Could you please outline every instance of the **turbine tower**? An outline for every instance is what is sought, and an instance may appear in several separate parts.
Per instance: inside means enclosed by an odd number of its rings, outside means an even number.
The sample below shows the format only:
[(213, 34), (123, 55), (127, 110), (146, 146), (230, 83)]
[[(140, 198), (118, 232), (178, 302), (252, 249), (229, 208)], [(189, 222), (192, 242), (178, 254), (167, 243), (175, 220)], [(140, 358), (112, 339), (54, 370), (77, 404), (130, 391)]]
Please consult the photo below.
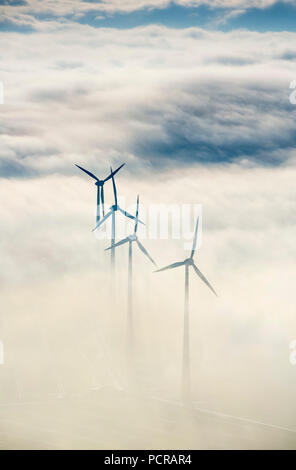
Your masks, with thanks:
[(106, 178), (102, 180), (101, 180), (95, 175), (89, 171), (80, 166), (76, 164), (74, 165), (77, 167), (81, 170), (87, 174), (92, 178), (96, 180), (95, 186), (96, 185), (97, 187), (97, 207), (96, 222), (97, 224), (100, 220), (101, 216), (101, 204), (102, 206), (102, 215), (103, 217), (105, 213), (104, 208), (104, 184), (109, 180), (114, 177), (114, 176), (125, 164), (124, 162), (122, 165), (117, 168), (113, 173), (111, 169), (111, 171), (110, 175)]
[[(156, 266), (155, 262), (148, 252), (139, 240), (137, 234), (139, 220), (138, 216), (139, 212), (139, 197), (138, 195), (134, 230), (133, 234), (116, 243), (113, 248), (129, 243), (128, 273), (128, 291), (127, 314), (127, 353), (128, 365), (131, 366), (134, 357), (133, 353), (134, 349), (134, 332), (133, 309), (133, 243), (136, 243), (138, 247), (147, 258)], [(112, 244), (110, 247), (105, 250), (109, 250), (112, 249)]]
[(198, 217), (196, 224), (192, 248), (191, 254), (189, 258), (181, 262), (177, 262), (156, 271), (159, 272), (176, 268), (183, 266), (185, 267), (185, 286), (184, 309), (183, 355), (182, 370), (182, 386), (183, 398), (185, 402), (190, 401), (190, 349), (189, 326), (189, 268), (192, 267), (195, 272), (217, 297), (217, 294), (209, 282), (204, 275), (203, 275), (194, 262), (194, 256), (196, 248), (198, 229), (199, 219)]
[(113, 187), (114, 197), (114, 205), (110, 206), (110, 211), (105, 215), (104, 215), (102, 219), (97, 222), (96, 227), (92, 230), (94, 231), (100, 227), (111, 215), (112, 217), (111, 240), (111, 247), (110, 245), (111, 253), (111, 265), (114, 269), (115, 261), (115, 249), (117, 245), (115, 244), (116, 238), (116, 220), (115, 215), (118, 211), (128, 218), (134, 220), (143, 224), (143, 222), (137, 219), (137, 218), (126, 211), (119, 207), (117, 197), (117, 191), (114, 177), (114, 173), (110, 167)]

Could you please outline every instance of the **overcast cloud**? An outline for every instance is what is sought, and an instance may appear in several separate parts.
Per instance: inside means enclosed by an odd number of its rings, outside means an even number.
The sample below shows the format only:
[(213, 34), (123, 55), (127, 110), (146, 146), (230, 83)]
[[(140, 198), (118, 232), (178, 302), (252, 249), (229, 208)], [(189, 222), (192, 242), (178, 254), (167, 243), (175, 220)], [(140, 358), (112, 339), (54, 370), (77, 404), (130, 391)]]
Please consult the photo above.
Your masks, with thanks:
[[(296, 232), (295, 191), (296, 162), (295, 135), (296, 106), (290, 103), (290, 82), (295, 79), (296, 34), (240, 30), (225, 32), (195, 28), (175, 29), (157, 25), (128, 29), (96, 28), (74, 22), (73, 17), (91, 9), (108, 12), (167, 6), (168, 1), (138, 1), (99, 2), (1, 2), (3, 13), (12, 28), (1, 34), (0, 55), (0, 78), (4, 86), (4, 104), (0, 106), (0, 167), (1, 291), (2, 299), (1, 336), (12, 350), (25, 389), (35, 392), (51, 367), (45, 367), (40, 332), (45, 330), (54, 349), (57, 372), (67, 392), (88, 387), (95, 367), (97, 386), (115, 382), (105, 371), (107, 362), (101, 348), (103, 340), (90, 335), (89, 330), (106, 332), (109, 352), (115, 358), (117, 379), (120, 383), (126, 296), (126, 250), (118, 254), (117, 299), (109, 275), (109, 256), (103, 251), (109, 241), (100, 241), (91, 233), (95, 215), (95, 185), (73, 165), (77, 162), (103, 177), (111, 164), (128, 163), (117, 178), (120, 197), (124, 195), (126, 206), (133, 205), (139, 192), (144, 205), (195, 203), (203, 205), (203, 245), (198, 254), (198, 263), (219, 294), (218, 300), (196, 279), (192, 280), (192, 354), (195, 370), (193, 384), (197, 398), (218, 409), (295, 428), (295, 371), (289, 362), (289, 342), (296, 337), (295, 308), (295, 240)], [(138, 253), (135, 257), (137, 317), (143, 376), (153, 391), (160, 382), (165, 396), (176, 397), (178, 389), (183, 300), (183, 276), (181, 272), (163, 273), (156, 278), (149, 263)], [(186, 258), (183, 241), (146, 240), (146, 244), (160, 266)], [(183, 1), (175, 2), (186, 6), (204, 3), (230, 9), (228, 13), (249, 7), (266, 7), (276, 2), (220, 0), (215, 2)], [(114, 202), (109, 185), (106, 189), (106, 204)], [(73, 366), (72, 350), (81, 356)], [(8, 376), (5, 396), (10, 397)], [(95, 318), (100, 324), (90, 328)]]
[(292, 33), (209, 32), (194, 28), (179, 31), (157, 26), (115, 32), (110, 29), (94, 29), (88, 26), (70, 25), (47, 32), (22, 35), (22, 41), (17, 33), (3, 34), (1, 77), (4, 85), (5, 103), (0, 109), (1, 126), (3, 130), (0, 160), (3, 176), (31, 176), (59, 171), (69, 173), (71, 166), (76, 160), (98, 166), (102, 157), (112, 162), (130, 160), (141, 166), (181, 165), (196, 162), (203, 163), (241, 161), (245, 164), (276, 165), (294, 161), (295, 121), (296, 108), (289, 102), (289, 86), (294, 77), (293, 55), (295, 51)]

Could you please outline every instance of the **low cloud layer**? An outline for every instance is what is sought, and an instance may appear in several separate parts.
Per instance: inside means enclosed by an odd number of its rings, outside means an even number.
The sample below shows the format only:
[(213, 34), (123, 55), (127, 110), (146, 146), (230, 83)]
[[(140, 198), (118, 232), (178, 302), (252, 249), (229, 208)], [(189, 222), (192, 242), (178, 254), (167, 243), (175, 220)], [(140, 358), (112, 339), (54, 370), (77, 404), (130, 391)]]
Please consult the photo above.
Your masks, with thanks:
[[(190, 302), (192, 381), (194, 398), (201, 407), (295, 429), (295, 368), (289, 362), (289, 344), (295, 338), (296, 328), (294, 309), (295, 219), (295, 168), (243, 168), (237, 164), (219, 166), (176, 169), (169, 171), (130, 177), (124, 169), (117, 180), (120, 195), (125, 196), (127, 205), (134, 203), (138, 191), (144, 206), (154, 203), (201, 203), (203, 207), (203, 244), (196, 256), (197, 264), (219, 293), (217, 299), (192, 272), (190, 278)], [(66, 401), (76, 393), (90, 393), (91, 387), (124, 386), (126, 381), (124, 360), (126, 319), (127, 266), (127, 247), (117, 250), (117, 278), (110, 277), (110, 256), (103, 250), (110, 242), (97, 240), (91, 232), (95, 213), (95, 185), (80, 173), (71, 176), (45, 176), (31, 180), (7, 180), (1, 184), (1, 199), (7, 201), (0, 211), (2, 236), (1, 251), (1, 294), (2, 302), (1, 337), (7, 352), (2, 399), (7, 401), (39, 399), (50, 394), (65, 393)], [(175, 399), (179, 398), (183, 318), (184, 269), (155, 274), (153, 265), (135, 248), (134, 253), (134, 296), (139, 375), (148, 394)], [(188, 257), (182, 240), (142, 240), (160, 267)], [(112, 203), (111, 186), (105, 188), (107, 205)], [(18, 380), (19, 388), (15, 388), (14, 377)], [(39, 426), (43, 430), (48, 417)], [(122, 444), (121, 437), (117, 436), (117, 442)]]

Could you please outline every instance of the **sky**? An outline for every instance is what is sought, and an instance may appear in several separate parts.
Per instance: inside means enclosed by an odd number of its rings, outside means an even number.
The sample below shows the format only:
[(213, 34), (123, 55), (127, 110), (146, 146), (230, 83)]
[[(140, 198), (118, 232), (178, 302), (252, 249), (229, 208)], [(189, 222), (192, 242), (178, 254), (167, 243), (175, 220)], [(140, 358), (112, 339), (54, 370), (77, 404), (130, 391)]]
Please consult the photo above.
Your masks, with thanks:
[[(3, 313), (0, 317), (0, 332), (8, 362), (0, 370), (5, 379), (5, 399), (16, 394), (12, 383), (18, 376), (18, 395), (24, 398), (59, 387), (69, 393), (95, 385), (122, 383), (122, 334), (125, 324), (126, 251), (118, 255), (117, 294), (114, 300), (105, 240), (99, 240), (91, 233), (95, 220), (95, 185), (74, 166), (76, 162), (104, 178), (110, 167), (126, 162), (117, 179), (120, 196), (132, 211), (138, 192), (145, 207), (155, 204), (201, 204), (203, 209), (203, 243), (196, 260), (219, 294), (218, 300), (196, 278), (191, 285), (193, 387), (196, 398), (206, 407), (296, 429), (296, 368), (289, 363), (289, 343), (296, 338), (294, 298), (295, 237), (296, 233), (295, 186), (296, 167), (295, 132), (296, 107), (292, 98), (296, 78), (295, 1), (257, 0), (178, 0), (38, 1), (0, 1), (0, 78), (4, 91), (4, 103), (0, 105), (0, 161), (1, 293)], [(140, 355), (147, 385), (153, 392), (177, 398), (182, 331), (183, 273), (163, 273), (156, 279), (148, 262), (137, 254), (136, 293)], [(160, 267), (185, 258), (183, 240), (144, 240)], [(113, 359), (113, 375), (106, 368), (106, 349)], [(106, 204), (112, 204), (111, 186), (106, 187)], [(89, 329), (95, 323), (100, 339)]]
[(80, 161), (82, 147), (87, 155), (81, 160), (98, 159), (104, 155), (114, 163), (124, 158), (134, 160), (140, 166), (184, 165), (199, 162), (206, 164), (239, 161), (247, 164), (278, 165), (293, 159), (295, 106), (290, 103), (290, 84), (294, 77), (295, 49), (293, 27), (289, 22), (295, 9), (294, 2), (249, 2), (247, 9), (240, 1), (194, 2), (168, 2), (156, 1), (152, 2), (1, 2), (1, 80), (4, 86), (5, 103), (1, 107), (2, 128), (1, 167), (2, 175), (25, 177), (73, 171), (68, 162), (77, 156)]

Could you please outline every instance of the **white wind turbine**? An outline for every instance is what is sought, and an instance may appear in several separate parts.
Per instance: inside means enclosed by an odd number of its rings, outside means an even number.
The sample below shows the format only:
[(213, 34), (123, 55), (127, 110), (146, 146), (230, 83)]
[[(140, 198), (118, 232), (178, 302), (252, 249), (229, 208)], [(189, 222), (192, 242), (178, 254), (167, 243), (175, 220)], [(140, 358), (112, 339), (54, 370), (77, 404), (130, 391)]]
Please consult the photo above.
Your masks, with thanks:
[(134, 329), (133, 306), (133, 243), (135, 243), (145, 256), (156, 266), (155, 262), (143, 245), (139, 240), (137, 234), (139, 220), (138, 216), (139, 212), (139, 195), (137, 198), (137, 205), (135, 221), (134, 232), (127, 237), (106, 249), (107, 250), (117, 247), (121, 246), (128, 243), (129, 247), (128, 270), (128, 291), (127, 314), (127, 353), (128, 365), (132, 366), (134, 355)]
[(110, 167), (113, 186), (114, 198), (114, 205), (111, 206), (109, 211), (102, 219), (97, 222), (96, 227), (92, 230), (94, 231), (103, 225), (110, 216), (112, 216), (111, 240), (111, 264), (114, 269), (115, 262), (115, 249), (117, 245), (115, 242), (116, 236), (116, 224), (115, 215), (118, 211), (128, 218), (132, 219), (143, 224), (143, 222), (137, 219), (137, 218), (126, 211), (119, 207), (117, 197), (117, 191), (115, 182), (114, 177), (114, 173)]
[(190, 401), (190, 350), (189, 327), (189, 268), (192, 267), (195, 272), (200, 278), (209, 288), (217, 297), (217, 294), (214, 289), (204, 275), (203, 275), (194, 262), (194, 256), (196, 248), (198, 229), (199, 219), (198, 217), (196, 224), (193, 242), (192, 249), (190, 257), (181, 262), (177, 262), (156, 271), (154, 272), (159, 272), (176, 268), (183, 266), (185, 267), (185, 287), (184, 310), (184, 326), (183, 349), (182, 376), (182, 383), (183, 397), (185, 401)]
[(101, 207), (102, 209), (102, 213), (103, 217), (105, 215), (104, 206), (104, 184), (109, 180), (114, 177), (114, 175), (126, 164), (124, 163), (118, 167), (113, 173), (111, 169), (111, 174), (103, 180), (100, 179), (95, 175), (91, 172), (76, 164), (74, 165), (88, 175), (96, 181), (95, 185), (97, 186), (97, 205), (96, 222), (97, 224), (100, 220), (101, 216)]

